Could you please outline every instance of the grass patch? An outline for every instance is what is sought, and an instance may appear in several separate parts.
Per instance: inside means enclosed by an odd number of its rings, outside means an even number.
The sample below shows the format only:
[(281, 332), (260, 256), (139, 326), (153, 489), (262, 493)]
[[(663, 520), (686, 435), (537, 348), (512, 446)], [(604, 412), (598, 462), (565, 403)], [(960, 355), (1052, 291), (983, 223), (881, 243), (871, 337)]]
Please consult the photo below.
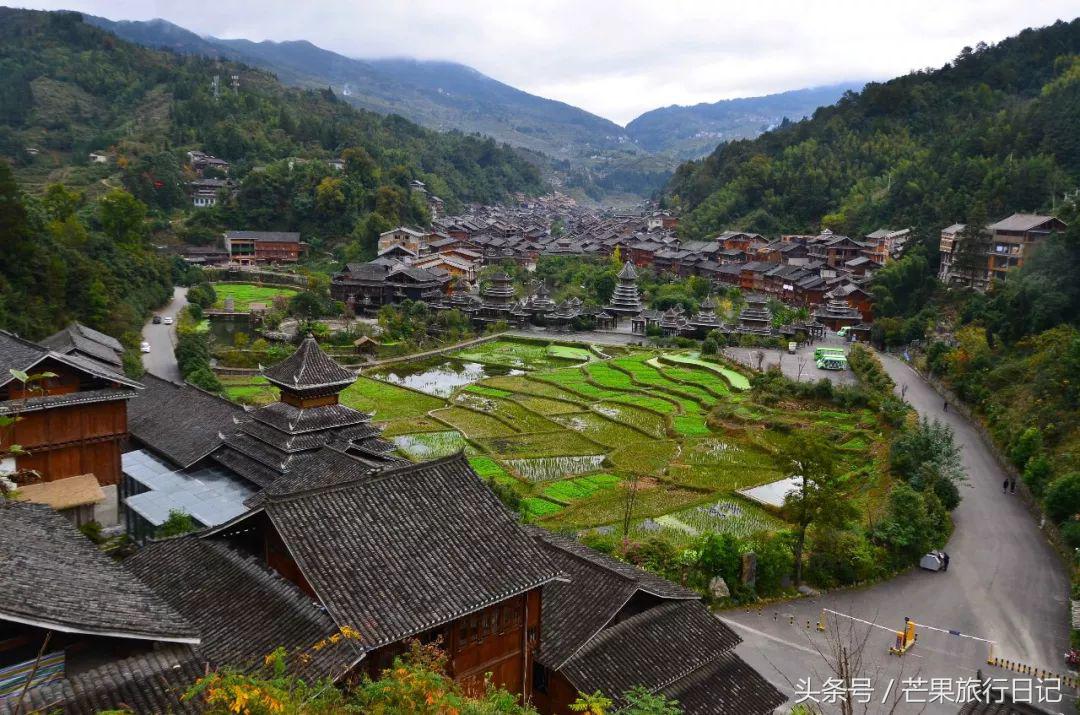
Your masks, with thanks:
[(499, 483), (506, 484), (516, 484), (516, 480), (497, 462), (489, 457), (477, 455), (469, 457), (468, 461), (473, 470), (484, 480), (492, 480)]
[(435, 411), (432, 415), (452, 426), (461, 432), (470, 439), (496, 437), (504, 437), (516, 434), (512, 428), (493, 417), (455, 406)]
[(556, 482), (547, 486), (542, 493), (544, 497), (558, 502), (567, 503), (587, 498), (602, 490), (615, 488), (620, 480), (612, 474), (599, 475), (605, 479), (592, 479), (584, 477)]
[(666, 437), (666, 423), (663, 417), (650, 411), (629, 406), (606, 402), (593, 406), (594, 411), (607, 418), (633, 427), (653, 437), (660, 439)]
[(376, 379), (360, 376), (354, 383), (343, 391), (340, 396), (342, 404), (364, 412), (373, 413), (373, 421), (387, 421), (422, 416), (432, 410), (445, 406), (445, 401), (437, 397), (417, 393)]
[(569, 402), (543, 397), (539, 397), (528, 395), (514, 395), (510, 398), (529, 410), (548, 416), (577, 413), (587, 409), (583, 404), (575, 402)]
[(676, 415), (673, 419), (673, 428), (678, 435), (686, 437), (695, 437), (707, 435), (711, 433), (704, 416), (697, 414), (692, 415)]
[(611, 449), (633, 442), (647, 439), (644, 435), (620, 423), (591, 412), (556, 415), (553, 419), (563, 426), (580, 433), (599, 444)]
[(557, 513), (563, 510), (562, 506), (546, 499), (538, 497), (527, 497), (521, 500), (522, 511), (527, 519), (540, 519)]
[(213, 287), (217, 296), (217, 300), (213, 307), (217, 309), (224, 309), (225, 299), (230, 297), (234, 299), (234, 310), (240, 312), (248, 311), (251, 303), (264, 303), (272, 307), (273, 299), (278, 295), (290, 297), (298, 293), (297, 289), (286, 286), (245, 284), (239, 283), (214, 283)]
[(661, 474), (674, 459), (679, 450), (679, 445), (672, 441), (650, 440), (642, 440), (622, 446), (614, 451), (608, 457), (616, 470), (653, 476)]
[(485, 451), (494, 456), (510, 458), (596, 455), (601, 447), (574, 432), (565, 430), (557, 432), (522, 434), (500, 437), (493, 437), (477, 440)]
[(509, 397), (514, 394), (509, 391), (480, 384), (474, 384), (466, 387), (464, 391), (488, 397), (503, 398)]
[(666, 354), (662, 358), (681, 364), (696, 366), (716, 372), (725, 378), (733, 389), (741, 391), (749, 390), (750, 386), (749, 380), (742, 374), (713, 362), (707, 361), (697, 357), (678, 353)]
[(416, 417), (399, 419), (387, 422), (383, 428), (383, 436), (388, 437), (415, 433), (444, 431), (447, 426), (427, 416), (418, 416)]

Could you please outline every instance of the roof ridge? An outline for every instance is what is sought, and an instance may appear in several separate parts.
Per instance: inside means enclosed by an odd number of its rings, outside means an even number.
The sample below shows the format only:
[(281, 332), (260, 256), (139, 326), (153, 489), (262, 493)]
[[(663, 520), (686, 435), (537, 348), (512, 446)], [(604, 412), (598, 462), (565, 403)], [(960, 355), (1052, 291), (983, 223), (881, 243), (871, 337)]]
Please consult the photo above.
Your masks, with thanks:
[[(362, 480), (365, 485), (383, 481), (387, 478), (400, 475), (423, 468), (447, 464), (461, 460), (468, 466), (463, 449), (445, 457), (386, 470), (371, 470), (367, 473), (352, 479), (279, 495), (269, 494), (264, 490), (259, 494), (265, 494), (265, 503), (279, 504), (301, 499), (317, 494), (328, 493), (355, 486)], [(317, 456), (323, 449), (329, 449), (353, 461), (358, 465), (368, 467), (364, 461), (335, 444), (328, 443), (313, 455)]]

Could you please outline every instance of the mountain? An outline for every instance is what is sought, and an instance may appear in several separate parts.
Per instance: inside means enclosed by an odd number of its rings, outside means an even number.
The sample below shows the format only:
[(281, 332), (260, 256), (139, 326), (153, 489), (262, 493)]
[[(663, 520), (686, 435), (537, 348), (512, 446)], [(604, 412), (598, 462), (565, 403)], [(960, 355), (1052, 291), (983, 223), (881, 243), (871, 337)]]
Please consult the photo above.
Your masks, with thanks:
[(842, 83), (755, 97), (733, 99), (687, 106), (674, 105), (649, 111), (636, 118), (626, 126), (626, 132), (638, 145), (651, 152), (670, 154), (682, 159), (695, 159), (707, 155), (721, 143), (738, 139), (754, 138), (763, 132), (774, 128), (784, 120), (798, 121), (813, 114), (817, 108), (833, 104), (847, 92), (860, 90), (864, 83)]
[[(181, 57), (118, 40), (116, 36), (87, 24), (75, 13), (34, 13), (0, 8), (0, 155), (17, 156), (26, 145), (36, 147), (63, 163), (85, 163), (86, 152), (111, 148), (125, 159), (120, 168), (156, 152), (201, 149), (234, 163), (241, 177), (255, 165), (293, 157), (330, 159), (350, 148), (362, 149), (384, 182), (404, 186), (413, 177), (430, 184), (443, 200), (494, 202), (518, 191), (535, 192), (543, 189), (538, 169), (517, 150), (482, 137), (431, 131), (398, 116), (386, 116), (348, 106), (331, 92), (288, 88), (268, 73), (239, 64), (197, 56)], [(212, 95), (211, 81), (220, 76), (220, 96)], [(175, 33), (176, 42), (192, 42), (184, 33)], [(229, 87), (232, 75), (238, 78), (238, 90)]]
[(635, 148), (621, 126), (571, 105), (529, 94), (491, 78), (471, 68), (457, 63), (403, 59), (353, 59), (318, 47), (306, 41), (269, 42), (203, 37), (163, 20), (119, 22), (87, 15), (84, 20), (131, 42), (185, 54), (205, 55), (238, 61), (273, 72), (286, 84), (322, 88), (331, 86), (337, 94), (354, 106), (386, 114), (396, 113), (432, 129), (483, 133), (503, 142), (537, 151), (557, 159), (571, 159), (607, 150)]
[(1080, 19), (1039, 29), (1028, 29), (991, 47), (964, 48), (954, 61), (939, 69), (915, 72), (883, 83), (869, 83), (861, 92), (847, 94), (834, 106), (821, 108), (808, 120), (780, 127), (757, 138), (724, 143), (705, 159), (681, 164), (664, 191), (663, 203), (683, 209), (680, 232), (693, 238), (733, 227), (764, 232), (806, 232), (825, 226), (854, 236), (883, 226), (913, 226), (922, 235), (936, 262), (936, 231), (978, 212), (996, 219), (1016, 211), (1049, 210), (1063, 193), (1080, 185)]

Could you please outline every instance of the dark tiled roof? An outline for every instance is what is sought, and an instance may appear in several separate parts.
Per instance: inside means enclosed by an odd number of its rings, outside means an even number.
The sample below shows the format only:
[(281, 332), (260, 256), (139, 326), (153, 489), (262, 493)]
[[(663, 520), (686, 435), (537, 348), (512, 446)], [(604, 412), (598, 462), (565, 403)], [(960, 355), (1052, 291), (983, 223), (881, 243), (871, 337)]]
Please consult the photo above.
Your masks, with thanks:
[(263, 370), (263, 375), (271, 382), (285, 388), (302, 389), (335, 386), (346, 386), (355, 381), (356, 375), (338, 364), (322, 351), (315, 339), (310, 336), (305, 339), (294, 353), (279, 363)]
[(235, 418), (244, 414), (242, 409), (230, 402), (189, 385), (178, 385), (147, 373), (143, 379), (145, 388), (128, 406), (128, 421), (131, 434), (150, 449), (164, 456), (182, 468), (187, 468), (210, 453), (221, 444), (219, 433), (232, 429)]
[(42, 346), (54, 351), (62, 353), (78, 352), (117, 367), (122, 365), (123, 346), (116, 340), (110, 336), (74, 322), (56, 333), (40, 341)]
[(257, 242), (261, 241), (274, 242), (298, 243), (300, 239), (300, 234), (296, 232), (247, 231), (228, 231), (225, 238), (232, 239), (251, 239)]
[(32, 397), (24, 400), (0, 402), (0, 414), (23, 413), (69, 406), (130, 399), (136, 395), (135, 391), (126, 389), (101, 389)]
[(652, 692), (667, 686), (712, 661), (720, 654), (733, 648), (741, 640), (729, 628), (712, 615), (699, 600), (682, 600), (663, 603), (636, 614), (604, 629), (562, 667), (561, 671), (577, 689), (583, 692), (601, 691), (617, 701), (622, 693), (637, 685), (644, 686)]
[(370, 472), (378, 471), (387, 465), (357, 459), (346, 454), (343, 448), (324, 448), (297, 462), (289, 471), (272, 482), (265, 490), (252, 500), (251, 504), (260, 504), (273, 497), (280, 497), (304, 491), (326, 487), (357, 479), (358, 475)]
[(283, 402), (273, 402), (251, 413), (252, 418), (286, 432), (293, 434), (350, 426), (364, 422), (368, 419), (365, 414), (340, 404), (301, 409)]
[(292, 656), (304, 654), (311, 660), (289, 658), (299, 674), (308, 678), (339, 677), (360, 655), (348, 639), (317, 649), (312, 646), (338, 631), (333, 621), (309, 596), (252, 557), (245, 556), (217, 540), (187, 536), (151, 543), (126, 561), (125, 566), (157, 592), (192, 623), (201, 635), (199, 650), (214, 666), (227, 666), (248, 670), (259, 667), (264, 657), (281, 645)]
[(0, 330), (0, 387), (14, 379), (9, 370), (18, 370), (34, 373), (35, 367), (48, 358), (55, 360), (95, 377), (130, 387), (140, 387), (139, 383), (115, 371), (112, 367), (101, 362), (75, 353), (69, 354), (53, 351), (4, 331)]
[(784, 703), (787, 698), (762, 676), (733, 653), (729, 652), (721, 655), (708, 665), (661, 690), (662, 695), (678, 700), (683, 709), (684, 715), (767, 715)]
[(271, 468), (232, 449), (219, 449), (211, 456), (215, 461), (243, 478), (262, 488), (268, 486), (281, 475), (281, 471)]
[[(199, 713), (204, 710), (198, 702), (182, 701), (181, 697), (205, 671), (203, 662), (189, 646), (174, 645), (102, 665), (73, 675), (59, 681), (29, 689), (22, 708), (22, 712), (62, 712), (68, 715), (95, 715), (103, 711), (118, 710), (142, 714), (155, 713)], [(13, 713), (17, 698), (0, 699), (0, 714)]]
[(333, 477), (339, 485), (265, 502), (264, 508), (305, 576), (338, 625), (357, 629), (365, 651), (402, 639), (554, 580), (558, 573), (535, 543), (469, 466), (462, 453), (447, 458), (374, 474), (364, 464), (340, 465), (341, 472)]
[(570, 577), (570, 582), (555, 583), (546, 587), (542, 607), (542, 639), (539, 659), (548, 667), (558, 669), (593, 638), (623, 607), (639, 591), (663, 598), (697, 600), (697, 594), (631, 565), (605, 556), (571, 539), (539, 529), (530, 529), (555, 566)]
[(152, 591), (100, 551), (64, 517), (45, 505), (9, 502), (0, 506), (0, 564), (3, 586), (0, 590), (0, 619), (9, 619), (67, 632), (95, 634), (159, 641), (198, 642), (197, 634), (188, 621), (163, 601)]

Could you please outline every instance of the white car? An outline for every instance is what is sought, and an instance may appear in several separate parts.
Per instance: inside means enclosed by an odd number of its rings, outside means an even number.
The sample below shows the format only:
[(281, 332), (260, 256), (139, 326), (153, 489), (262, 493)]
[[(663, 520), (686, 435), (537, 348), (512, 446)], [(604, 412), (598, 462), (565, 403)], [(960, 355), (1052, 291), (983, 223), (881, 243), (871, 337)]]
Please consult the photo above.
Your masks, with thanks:
[(163, 323), (166, 325), (172, 325), (173, 323), (173, 317), (171, 316), (165, 316), (163, 319)]
[(151, 353), (151, 347), (149, 343), (145, 341), (143, 341), (140, 346), (141, 353)]

